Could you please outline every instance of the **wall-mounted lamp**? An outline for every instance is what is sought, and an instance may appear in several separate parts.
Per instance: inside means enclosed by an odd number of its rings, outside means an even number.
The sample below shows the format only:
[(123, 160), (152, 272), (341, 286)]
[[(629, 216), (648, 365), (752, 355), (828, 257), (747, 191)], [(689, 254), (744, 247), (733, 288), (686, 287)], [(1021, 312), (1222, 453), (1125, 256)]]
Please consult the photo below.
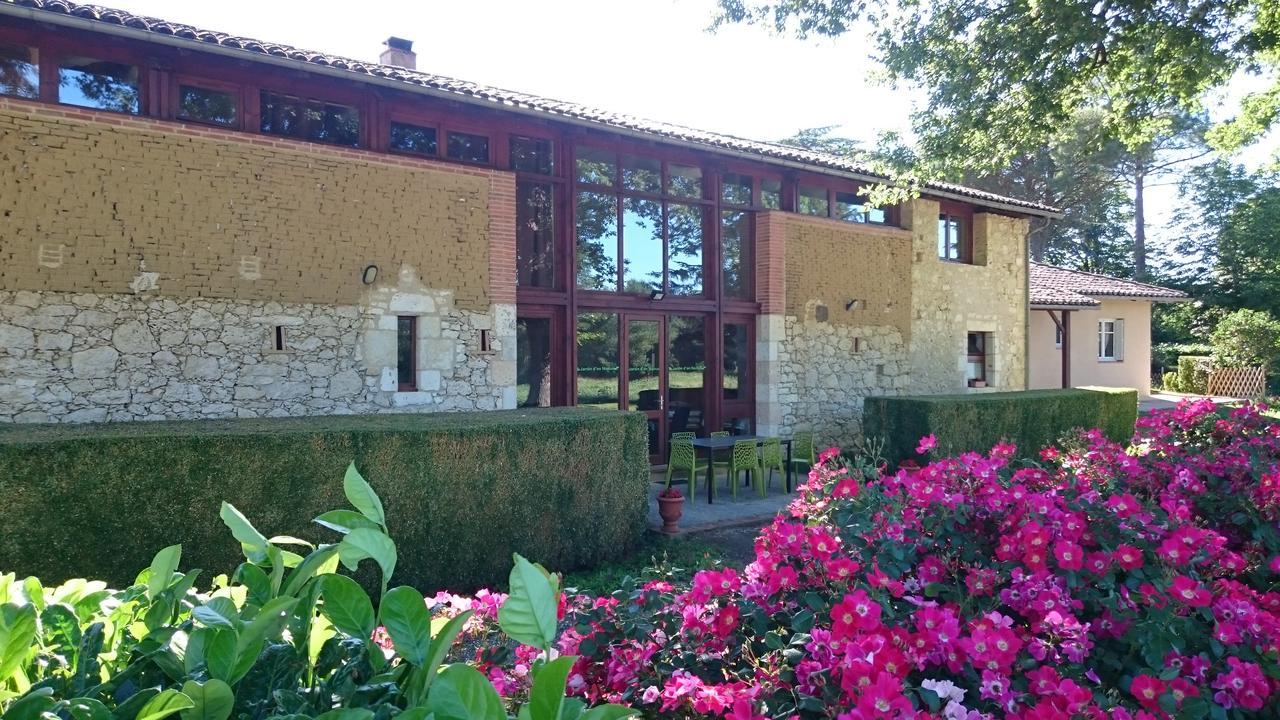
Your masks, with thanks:
[(662, 301), (665, 297), (665, 292), (659, 289), (651, 290), (650, 299), (653, 301)]
[(376, 280), (379, 268), (375, 265), (372, 264), (365, 267), (362, 274), (362, 284), (369, 285), (373, 284)]
[(846, 311), (851, 311), (858, 308), (860, 304), (860, 301), (856, 299), (849, 299), (845, 305)]

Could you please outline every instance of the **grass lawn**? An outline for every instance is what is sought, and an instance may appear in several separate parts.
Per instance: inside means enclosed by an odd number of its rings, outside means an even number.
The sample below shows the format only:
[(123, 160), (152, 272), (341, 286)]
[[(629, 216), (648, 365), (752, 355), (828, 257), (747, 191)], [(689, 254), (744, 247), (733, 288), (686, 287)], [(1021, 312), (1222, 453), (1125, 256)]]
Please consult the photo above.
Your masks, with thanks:
[(639, 548), (627, 558), (587, 571), (566, 574), (561, 586), (592, 595), (607, 596), (620, 587), (624, 578), (631, 577), (639, 583), (655, 580), (665, 580), (673, 582), (686, 582), (699, 570), (719, 567), (726, 564), (726, 552), (722, 547), (697, 537), (670, 538), (655, 532), (647, 532)]

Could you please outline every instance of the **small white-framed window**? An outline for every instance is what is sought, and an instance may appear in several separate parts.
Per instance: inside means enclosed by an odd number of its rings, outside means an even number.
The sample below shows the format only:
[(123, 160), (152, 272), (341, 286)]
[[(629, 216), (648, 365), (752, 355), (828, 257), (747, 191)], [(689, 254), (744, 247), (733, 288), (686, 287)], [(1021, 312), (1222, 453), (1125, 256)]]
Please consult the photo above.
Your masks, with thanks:
[(1055, 325), (1055, 334), (1054, 345), (1055, 349), (1061, 349), (1063, 344), (1063, 329), (1061, 325)]
[(1114, 362), (1123, 360), (1123, 320), (1113, 319), (1100, 319), (1098, 323), (1098, 361)]

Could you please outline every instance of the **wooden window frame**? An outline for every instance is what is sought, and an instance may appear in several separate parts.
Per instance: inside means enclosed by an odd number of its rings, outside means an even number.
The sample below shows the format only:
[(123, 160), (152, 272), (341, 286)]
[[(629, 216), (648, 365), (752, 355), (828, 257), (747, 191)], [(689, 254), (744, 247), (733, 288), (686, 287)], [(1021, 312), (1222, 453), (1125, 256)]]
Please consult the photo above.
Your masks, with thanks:
[[(966, 331), (965, 349), (966, 359), (966, 384), (974, 380), (981, 380), (984, 384), (988, 382), (987, 361), (990, 351), (988, 344), (992, 337), (992, 333), (980, 331)], [(981, 344), (981, 352), (973, 353), (969, 351), (969, 337), (975, 335), (979, 337)], [(982, 369), (981, 377), (969, 378), (967, 370), (968, 366), (977, 362)]]
[[(322, 146), (353, 149), (370, 149), (370, 121), (371, 115), (367, 103), (356, 93), (318, 91), (307, 85), (300, 85), (296, 89), (282, 90), (275, 84), (265, 83), (250, 88), (253, 104), (254, 132), (264, 136), (309, 143)], [(262, 131), (262, 112), (261, 99), (264, 92), (297, 99), (304, 107), (310, 103), (318, 103), (322, 105), (337, 105), (351, 108), (356, 111), (359, 123), (356, 146), (311, 139), (310, 134), (311, 122), (308, 118), (304, 121), (302, 134), (296, 136)]]
[[(498, 161), (498, 144), (494, 133), (490, 131), (457, 125), (444, 125), (438, 132), (437, 147), (441, 158), (450, 162), (475, 167), (494, 167)], [(475, 161), (452, 157), (448, 153), (448, 143), (450, 134), (461, 134), (484, 138), (488, 144), (488, 157), (483, 161)]]
[[(954, 258), (947, 257), (939, 253), (937, 258), (943, 262), (967, 265), (973, 265), (973, 220), (974, 214), (972, 206), (961, 203), (942, 201), (939, 205), (939, 221), (955, 219), (961, 228), (962, 237), (956, 247), (960, 257)], [(942, 240), (940, 236), (938, 240), (940, 244)]]

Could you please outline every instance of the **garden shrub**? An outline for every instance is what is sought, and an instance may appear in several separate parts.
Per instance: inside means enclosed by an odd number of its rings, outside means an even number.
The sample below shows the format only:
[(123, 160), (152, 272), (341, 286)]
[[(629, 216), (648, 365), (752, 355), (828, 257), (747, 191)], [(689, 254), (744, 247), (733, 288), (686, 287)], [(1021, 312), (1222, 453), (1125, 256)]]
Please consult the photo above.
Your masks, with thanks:
[(1160, 389), (1173, 392), (1181, 392), (1178, 373), (1176, 372), (1164, 372), (1161, 377), (1161, 382)]
[(1208, 343), (1158, 343), (1151, 346), (1151, 356), (1153, 367), (1161, 371), (1172, 371), (1177, 368), (1179, 356), (1187, 355), (1208, 356), (1213, 351)]
[(386, 499), (392, 530), (404, 549), (398, 572), (403, 581), (420, 588), (468, 589), (504, 580), (512, 551), (538, 558), (559, 571), (585, 567), (622, 556), (641, 539), (645, 526), (649, 477), (644, 416), (584, 409), (551, 409), (494, 412), (66, 426), (10, 427), (0, 432), (0, 568), (57, 582), (70, 577), (91, 577), (126, 585), (156, 548), (181, 542), (191, 563), (215, 574), (233, 569), (241, 550), (207, 509), (224, 498), (257, 519), (268, 535), (294, 535), (314, 542), (318, 531), (310, 520), (341, 500), (341, 486), (332, 481), (354, 459)]
[(1014, 443), (1025, 452), (1032, 454), (1074, 429), (1101, 428), (1106, 436), (1117, 441), (1129, 440), (1138, 411), (1136, 390), (1120, 388), (1075, 388), (1077, 389), (867, 398), (864, 407), (864, 436), (885, 438), (884, 456), (890, 461), (897, 462), (913, 456), (918, 439), (927, 435), (935, 435), (940, 447), (949, 452), (980, 450), (1002, 441)]
[[(1280, 718), (1280, 430), (1251, 406), (1225, 412), (1205, 399), (1142, 417), (1132, 447), (1115, 444), (1093, 429), (1026, 462), (1012, 445), (951, 457), (929, 456), (924, 467), (906, 467), (891, 475), (868, 463), (838, 466), (828, 450), (796, 498), (756, 539), (756, 558), (743, 569), (700, 571), (687, 586), (658, 581), (622, 588), (610, 598), (572, 600), (560, 651), (578, 655), (568, 687), (588, 700), (630, 703), (652, 717), (902, 719), (1132, 720)], [(519, 677), (519, 668), (491, 668), (490, 676)]]
[(1179, 356), (1177, 360), (1178, 392), (1197, 394), (1203, 394), (1207, 392), (1208, 376), (1212, 366), (1212, 358), (1205, 356)]

